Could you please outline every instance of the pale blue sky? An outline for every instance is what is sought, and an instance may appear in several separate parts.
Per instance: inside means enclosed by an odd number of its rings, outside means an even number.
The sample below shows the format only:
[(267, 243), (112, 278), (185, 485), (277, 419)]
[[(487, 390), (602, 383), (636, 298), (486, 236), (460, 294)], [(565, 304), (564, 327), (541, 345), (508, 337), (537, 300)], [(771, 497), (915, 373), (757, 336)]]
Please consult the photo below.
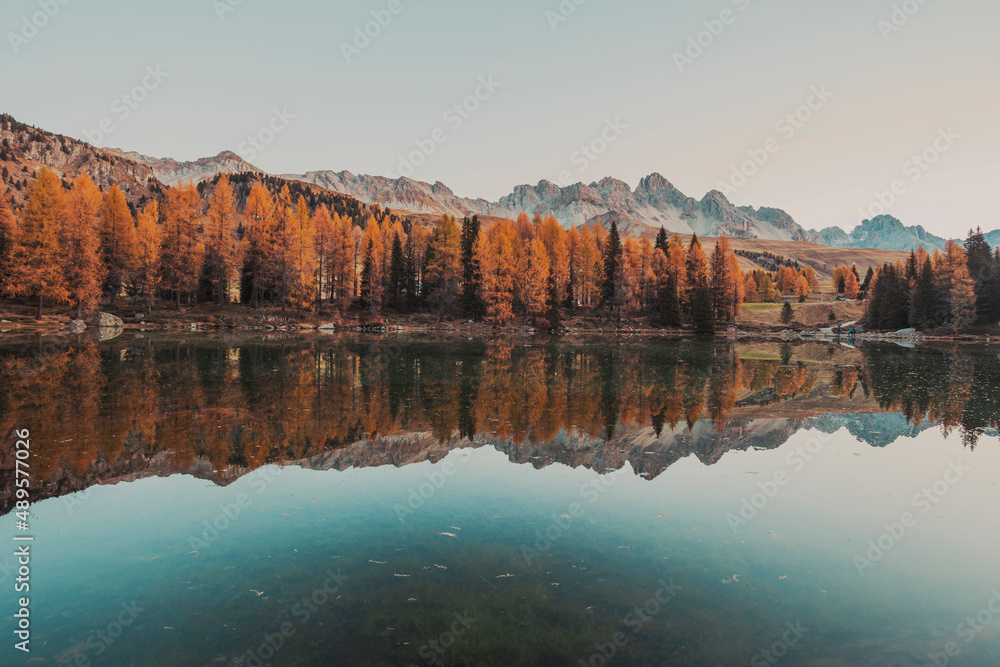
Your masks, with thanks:
[[(445, 139), (412, 175), (419, 180), (444, 182), (461, 195), (497, 198), (519, 184), (548, 179), (592, 182), (610, 175), (634, 185), (655, 170), (696, 199), (732, 178), (734, 168), (773, 137), (778, 150), (731, 197), (736, 204), (782, 206), (806, 227), (853, 226), (895, 179), (902, 182), (889, 213), (947, 236), (963, 235), (970, 225), (1000, 228), (994, 196), (1000, 150), (1000, 39), (1000, 5), (991, 0), (860, 0), (751, 0), (692, 2), (584, 0), (555, 30), (545, 12), (559, 10), (560, 0), (511, 0), (499, 3), (398, 0), (401, 11), (349, 64), (340, 47), (391, 1), (338, 2), (239, 0), (175, 0), (157, 3), (104, 0), (5, 0), (0, 8), (0, 111), (53, 131), (84, 139), (107, 117), (116, 127), (100, 144), (154, 155), (194, 160), (227, 149), (247, 154), (240, 145), (270, 123), (275, 107), (296, 116), (252, 161), (274, 174), (329, 169), (375, 174), (399, 173), (401, 157), (440, 127)], [(149, 66), (169, 74), (125, 119), (114, 100), (141, 83)], [(476, 91), (479, 77), (491, 75), (501, 86), (460, 124), (444, 112)], [(824, 86), (833, 95), (792, 133), (776, 121), (808, 100), (811, 86)], [(701, 35), (708, 48), (681, 71), (673, 57), (727, 9), (732, 12), (719, 36)], [(905, 162), (933, 145), (942, 128), (961, 136), (926, 171)], [(574, 152), (600, 136), (608, 118), (628, 125), (604, 153), (589, 160)], [(60, 9), (35, 36), (12, 43), (11, 33), (26, 36), (24, 21), (50, 3)], [(878, 21), (890, 21), (894, 5), (920, 7), (901, 28), (884, 38)]]

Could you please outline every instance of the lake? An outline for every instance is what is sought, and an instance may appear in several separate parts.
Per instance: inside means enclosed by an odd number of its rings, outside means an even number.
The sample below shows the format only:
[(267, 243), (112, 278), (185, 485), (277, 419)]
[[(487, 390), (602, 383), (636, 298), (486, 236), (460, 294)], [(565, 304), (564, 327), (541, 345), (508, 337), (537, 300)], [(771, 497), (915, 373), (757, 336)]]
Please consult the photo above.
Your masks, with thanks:
[[(16, 535), (14, 430), (31, 430), (31, 654), (16, 651), (12, 614), (3, 619), (2, 664), (75, 665), (902, 665), (997, 665), (1000, 654), (1000, 502), (1000, 360), (995, 347), (850, 346), (833, 343), (715, 343), (670, 339), (471, 339), (459, 335), (329, 336), (127, 333), (111, 342), (72, 336), (0, 340), (0, 429), (9, 444), (0, 455), (3, 539)], [(12, 592), (18, 565), (11, 546), (0, 554), (0, 583)]]

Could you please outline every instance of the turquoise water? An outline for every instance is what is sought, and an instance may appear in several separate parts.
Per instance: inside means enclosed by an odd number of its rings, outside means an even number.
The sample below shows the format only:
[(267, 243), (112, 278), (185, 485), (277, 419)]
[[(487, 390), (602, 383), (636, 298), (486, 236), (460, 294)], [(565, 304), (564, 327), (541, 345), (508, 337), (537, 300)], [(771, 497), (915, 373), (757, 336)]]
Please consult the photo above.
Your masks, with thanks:
[[(251, 345), (194, 340), (56, 347), (35, 358), (25, 347), (11, 347), (6, 360), (34, 359), (31, 373), (8, 365), (4, 421), (32, 425), (37, 468), (61, 489), (38, 489), (32, 510), (31, 655), (14, 651), (10, 638), (0, 650), (7, 664), (208, 665), (765, 665), (995, 665), (1000, 652), (1000, 581), (996, 570), (1000, 453), (982, 381), (996, 357), (986, 351), (857, 351), (749, 346), (559, 344), (504, 350), (497, 361), (487, 343), (408, 343), (386, 363), (364, 369), (385, 343), (359, 340)], [(887, 405), (899, 372), (919, 374), (950, 369), (947, 388), (907, 419)], [(257, 456), (255, 440), (231, 425), (280, 426), (280, 444)], [(671, 397), (690, 405), (699, 391), (705, 396), (695, 420), (671, 424)], [(67, 377), (98, 387), (91, 407), (67, 391)], [(84, 433), (65, 416), (90, 411), (99, 428)], [(127, 428), (118, 428), (125, 386), (134, 398)], [(205, 434), (224, 423), (226, 452)], [(4, 536), (16, 534), (13, 513), (0, 518)], [(14, 581), (8, 558), (0, 575), (8, 591)], [(472, 437), (459, 434), (463, 402)], [(863, 378), (852, 397), (844, 376)], [(597, 406), (573, 415), (570, 404)], [(510, 424), (487, 432), (491, 419)], [(442, 432), (454, 411), (455, 431)], [(13, 638), (9, 615), (2, 634)]]

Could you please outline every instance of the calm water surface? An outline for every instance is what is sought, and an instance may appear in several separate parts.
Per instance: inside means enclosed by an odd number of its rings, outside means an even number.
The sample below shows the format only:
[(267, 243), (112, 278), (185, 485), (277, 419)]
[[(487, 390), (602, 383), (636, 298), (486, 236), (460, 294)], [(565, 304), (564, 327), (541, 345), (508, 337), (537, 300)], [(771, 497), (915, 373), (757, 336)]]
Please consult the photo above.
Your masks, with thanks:
[[(668, 341), (487, 341), (458, 338), (313, 338), (137, 337), (130, 333), (111, 342), (60, 338), (0, 342), (0, 431), (32, 430), (32, 653), (14, 651), (12, 618), (3, 619), (2, 664), (153, 665), (1000, 665), (1000, 574), (997, 570), (1000, 487), (1000, 362), (994, 349), (722, 344)], [(4, 536), (14, 535), (13, 449), (5, 445), (0, 463)], [(2, 587), (10, 592), (16, 574), (13, 556), (0, 556)]]

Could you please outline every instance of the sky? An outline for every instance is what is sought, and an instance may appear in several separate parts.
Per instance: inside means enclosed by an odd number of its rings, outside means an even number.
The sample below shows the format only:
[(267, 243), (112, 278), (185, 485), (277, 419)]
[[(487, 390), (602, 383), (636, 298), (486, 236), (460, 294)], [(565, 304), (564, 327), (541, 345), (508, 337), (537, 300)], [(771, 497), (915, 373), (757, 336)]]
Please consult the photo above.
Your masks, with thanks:
[(970, 227), (1000, 228), (994, 196), (1000, 156), (1000, 4), (992, 0), (713, 0), (705, 1), (510, 0), (500, 3), (417, 0), (310, 1), (184, 0), (150, 3), (121, 0), (5, 0), (0, 7), (0, 110), (26, 123), (93, 143), (188, 161), (232, 149), (265, 171), (282, 174), (331, 169), (444, 183), (461, 196), (497, 199), (519, 185), (548, 180), (563, 185), (615, 177), (634, 187), (646, 175), (659, 172), (685, 194), (699, 199), (711, 189), (722, 190), (735, 204), (784, 208), (805, 228), (844, 227), (883, 212), (942, 236), (962, 237)]

